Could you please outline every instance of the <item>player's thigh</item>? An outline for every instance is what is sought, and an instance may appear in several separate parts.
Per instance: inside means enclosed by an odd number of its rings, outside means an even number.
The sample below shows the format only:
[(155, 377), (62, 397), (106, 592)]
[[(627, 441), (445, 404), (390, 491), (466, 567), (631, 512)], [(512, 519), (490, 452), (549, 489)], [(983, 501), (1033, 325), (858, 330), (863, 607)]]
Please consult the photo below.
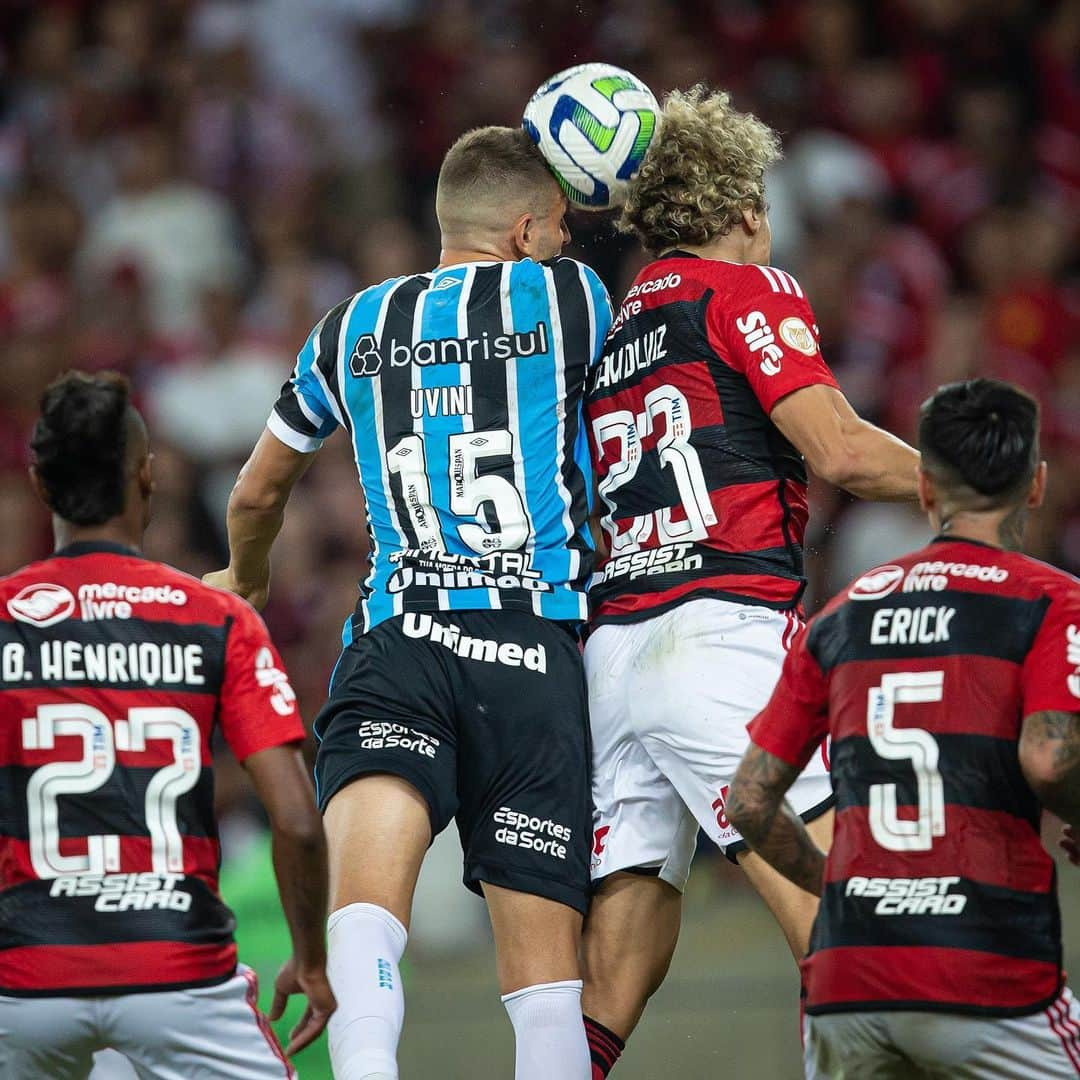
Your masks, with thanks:
[[(733, 862), (746, 843), (727, 818), (726, 805), (730, 782), (749, 743), (746, 726), (769, 700), (782, 667), (788, 641), (799, 625), (793, 614), (711, 600), (698, 600), (682, 606), (664, 618), (680, 615), (676, 635), (659, 633), (651, 655), (645, 656), (635, 669), (636, 684), (631, 687), (643, 744), (664, 775), (669, 779), (703, 830)], [(805, 820), (811, 820), (832, 806), (833, 796), (824, 753), (816, 755), (789, 791), (789, 801)]]
[(589, 775), (589, 736), (583, 667), (576, 639), (561, 626), (525, 613), (510, 611), (456, 613), (452, 620), (474, 645), (462, 647), (456, 659), (460, 683), (457, 708), (458, 738), (458, 825), (463, 846), (465, 885), (480, 893), (482, 883), (545, 898), (585, 913), (589, 889), (588, 857), (592, 829)]
[(214, 986), (127, 996), (110, 1001), (107, 1012), (111, 1046), (130, 1060), (140, 1080), (191, 1080), (196, 1077), (214, 1077), (223, 1080), (279, 1080), (296, 1076), (267, 1020), (257, 1007), (258, 988), (254, 973), (241, 964), (235, 976)]
[[(639, 624), (602, 626), (589, 637), (584, 653), (589, 692), (589, 710), (593, 754), (592, 793), (594, 812), (592, 847), (590, 867), (594, 885), (622, 871), (643, 870), (654, 874), (680, 892), (685, 886), (696, 845), (697, 823), (672, 785), (645, 748), (636, 718), (640, 705), (631, 700), (630, 688), (634, 685), (638, 656), (654, 636), (654, 619)], [(653, 685), (654, 704), (661, 701), (663, 694)]]
[(28, 998), (0, 996), (0, 1076), (7, 1080), (40, 1080), (45, 1077), (61, 1080), (85, 1080), (91, 1070), (93, 1055), (103, 1044), (95, 1019), (92, 998)]
[(444, 828), (456, 811), (456, 735), (454, 723), (454, 692), (440, 648), (428, 638), (404, 632), (405, 618), (412, 630), (423, 629), (429, 616), (412, 616), (386, 621), (347, 647), (335, 671), (329, 699), (314, 723), (320, 742), (316, 763), (317, 793), (327, 827), (333, 909), (361, 900), (388, 908), (406, 925), (419, 864), (433, 836)]

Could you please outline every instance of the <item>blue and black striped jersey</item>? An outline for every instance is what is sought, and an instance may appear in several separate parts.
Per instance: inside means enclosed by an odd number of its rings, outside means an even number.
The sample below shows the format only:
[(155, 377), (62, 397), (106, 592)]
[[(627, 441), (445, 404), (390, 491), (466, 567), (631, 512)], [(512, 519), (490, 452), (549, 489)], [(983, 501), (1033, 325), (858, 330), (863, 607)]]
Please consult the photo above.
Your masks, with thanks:
[(585, 590), (593, 567), (593, 547), (587, 524), (592, 498), (592, 475), (581, 409), (586, 372), (598, 358), (612, 319), (607, 292), (593, 270), (569, 258), (543, 262), (472, 262), (389, 280), (358, 293), (330, 311), (311, 333), (267, 424), (272, 434), (301, 453), (314, 451), (339, 425), (348, 431), (366, 498), (372, 567), (362, 586), (357, 616), (346, 628), (346, 640), (401, 612), (512, 608), (559, 620), (580, 620), (586, 616)]

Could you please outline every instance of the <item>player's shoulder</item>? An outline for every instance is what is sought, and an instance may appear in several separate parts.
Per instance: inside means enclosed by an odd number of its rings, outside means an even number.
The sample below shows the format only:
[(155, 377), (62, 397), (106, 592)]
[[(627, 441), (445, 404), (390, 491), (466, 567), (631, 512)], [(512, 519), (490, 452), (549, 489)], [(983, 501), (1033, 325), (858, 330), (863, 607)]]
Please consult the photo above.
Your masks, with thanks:
[(1026, 554), (1015, 552), (1006, 552), (1006, 566), (1014, 567), (1017, 579), (1052, 600), (1063, 601), (1080, 607), (1080, 578), (1065, 570)]
[(527, 258), (514, 265), (521, 267), (526, 275), (543, 276), (546, 269), (557, 283), (578, 281), (587, 285), (591, 290), (602, 291), (606, 296), (607, 290), (596, 271), (585, 263), (571, 257), (561, 255), (539, 262)]

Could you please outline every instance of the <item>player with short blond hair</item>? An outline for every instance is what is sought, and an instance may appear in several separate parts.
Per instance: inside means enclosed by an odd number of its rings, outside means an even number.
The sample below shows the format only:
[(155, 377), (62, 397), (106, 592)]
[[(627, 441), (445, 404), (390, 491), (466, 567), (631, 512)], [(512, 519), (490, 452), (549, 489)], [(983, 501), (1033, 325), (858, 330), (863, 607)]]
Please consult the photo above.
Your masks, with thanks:
[[(769, 264), (771, 238), (765, 198), (765, 172), (780, 156), (779, 139), (764, 123), (734, 108), (728, 95), (699, 88), (667, 96), (658, 133), (630, 189), (621, 222), (654, 257), (624, 298), (588, 389), (586, 411), (610, 551), (590, 589), (592, 631), (585, 650), (594, 748), (595, 826), (592, 869), (596, 892), (584, 934), (586, 1020), (596, 1077), (606, 1076), (667, 970), (678, 936), (682, 900), (699, 826), (744, 872), (776, 916), (796, 957), (804, 953), (817, 903), (750, 852), (725, 815), (726, 790), (747, 742), (745, 725), (768, 699), (787, 649), (801, 628), (802, 544), (808, 515), (806, 465), (824, 479), (866, 499), (914, 499), (917, 456), (909, 446), (856, 416), (820, 355), (816, 318), (795, 277)], [(825, 750), (820, 751), (792, 788), (791, 799), (820, 843), (827, 845), (833, 816)]]

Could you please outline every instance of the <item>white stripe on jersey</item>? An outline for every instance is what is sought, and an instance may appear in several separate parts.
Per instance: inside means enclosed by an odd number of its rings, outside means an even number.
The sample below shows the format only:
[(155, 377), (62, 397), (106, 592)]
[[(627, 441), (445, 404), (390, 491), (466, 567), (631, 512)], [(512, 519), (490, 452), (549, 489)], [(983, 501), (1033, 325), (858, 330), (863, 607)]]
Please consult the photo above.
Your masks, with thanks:
[[(517, 386), (517, 360), (512, 356), (506, 364), (507, 409), (509, 429), (511, 433), (515, 487), (521, 494), (528, 527), (528, 538), (526, 542), (526, 552), (531, 564), (536, 540), (533, 523), (526, 496), (526, 492)], [(503, 333), (513, 333), (513, 318), (510, 294), (510, 279), (514, 263), (504, 262), (501, 269), (499, 293)], [(538, 615), (542, 614), (541, 609), (540, 593), (532, 592), (533, 611)]]
[[(459, 300), (457, 312), (457, 334), (460, 339), (468, 339), (468, 303), (476, 272), (476, 265), (468, 264), (461, 280)], [(471, 386), (471, 363), (467, 360), (459, 365), (459, 383), (463, 386)], [(494, 609), (501, 609), (501, 596), (497, 588), (489, 588), (487, 592), (490, 605)], [(475, 431), (472, 412), (466, 412), (461, 416), (463, 433)]]
[[(403, 547), (407, 546), (397, 513), (386, 461), (386, 443), (382, 408), (381, 373), (370, 377), (372, 395), (376, 442), (378, 449), (382, 490), (386, 497), (390, 519)], [(409, 278), (403, 277), (389, 289), (383, 298), (373, 332), (376, 341), (381, 344), (384, 327), (390, 304), (395, 293)], [(371, 586), (376, 570), (376, 566), (380, 565), (378, 541), (375, 530), (369, 527), (373, 548), (371, 556), (371, 568), (364, 587)], [(393, 613), (398, 616), (403, 610), (403, 598), (401, 593), (393, 593)], [(366, 599), (363, 604), (365, 633), (370, 627)], [(355, 454), (358, 475), (362, 475), (360, 468), (358, 450)], [(368, 512), (368, 523), (370, 527), (370, 512)]]
[(307, 403), (303, 395), (294, 384), (291, 387), (292, 394), (299, 408), (306, 418), (317, 430), (321, 428), (323, 424), (323, 420), (317, 416)]
[(558, 405), (558, 419), (556, 437), (556, 458), (555, 477), (556, 489), (564, 505), (562, 517), (566, 533), (567, 550), (569, 555), (569, 580), (576, 580), (580, 572), (580, 552), (569, 546), (576, 537), (571, 514), (572, 499), (563, 479), (563, 469), (565, 458), (565, 418), (566, 394), (564, 342), (558, 296), (552, 268), (544, 266), (543, 271), (546, 283), (552, 326), (552, 348), (555, 365), (556, 393)]
[(772, 269), (781, 276), (781, 280), (787, 282), (791, 287), (796, 297), (803, 298), (804, 294), (794, 276), (783, 270), (776, 268)]
[(773, 275), (771, 268), (759, 264), (755, 264), (760, 271), (769, 283), (770, 287), (773, 292), (779, 292), (781, 291), (776, 278)]
[[(328, 405), (337, 423), (346, 430), (351, 430), (349, 422), (342, 413), (334, 396), (331, 392), (319, 364), (322, 344), (321, 340), (322, 332), (325, 322), (325, 318), (318, 326), (313, 339), (313, 355), (312, 372), (322, 389)], [(350, 304), (350, 312), (359, 294), (356, 295)], [(344, 318), (341, 325), (344, 326)]]

